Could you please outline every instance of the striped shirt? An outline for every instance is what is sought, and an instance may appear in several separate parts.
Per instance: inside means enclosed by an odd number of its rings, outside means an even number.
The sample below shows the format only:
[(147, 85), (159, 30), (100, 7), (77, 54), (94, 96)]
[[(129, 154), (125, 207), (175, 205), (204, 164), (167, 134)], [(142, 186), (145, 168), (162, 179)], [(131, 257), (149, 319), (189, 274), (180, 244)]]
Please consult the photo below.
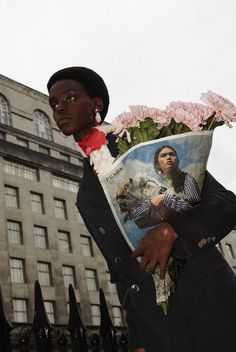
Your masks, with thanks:
[(163, 205), (165, 205), (168, 209), (173, 210), (177, 212), (180, 212), (192, 209), (194, 206), (200, 203), (200, 190), (196, 181), (190, 174), (186, 174), (184, 181), (183, 189), (182, 193), (182, 197), (176, 194), (174, 194), (168, 193), (168, 189), (165, 193), (165, 196), (163, 201)]
[[(196, 181), (192, 175), (186, 174), (184, 181), (183, 190), (180, 194), (171, 193), (170, 190), (165, 192), (164, 193), (164, 199), (162, 205), (168, 209), (172, 212), (183, 212), (191, 209), (195, 206), (200, 203), (200, 190), (198, 185)], [(133, 207), (131, 211), (131, 217), (134, 221), (138, 221), (140, 219), (150, 215), (150, 210), (154, 208), (150, 204), (149, 198), (139, 203), (138, 207)]]

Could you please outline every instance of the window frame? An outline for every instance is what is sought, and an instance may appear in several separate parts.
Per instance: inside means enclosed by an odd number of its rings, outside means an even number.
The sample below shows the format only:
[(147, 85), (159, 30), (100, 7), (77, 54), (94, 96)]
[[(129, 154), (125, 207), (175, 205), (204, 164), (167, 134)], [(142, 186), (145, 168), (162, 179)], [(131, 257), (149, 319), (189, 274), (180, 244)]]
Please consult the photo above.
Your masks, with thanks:
[[(23, 222), (10, 219), (7, 219), (7, 230), (8, 242), (11, 244), (16, 245), (20, 244), (21, 246), (23, 243), (23, 232), (22, 223)], [(10, 238), (10, 233), (12, 233), (14, 238), (14, 234), (17, 233), (19, 236), (19, 241), (11, 241)], [(15, 231), (13, 227), (12, 230), (9, 225), (11, 224), (17, 224), (18, 226), (18, 230), (20, 231)]]
[(39, 109), (35, 109), (33, 113), (34, 131), (38, 137), (44, 139), (44, 140), (53, 141), (53, 137), (52, 132), (51, 122), (47, 114), (43, 111)]
[[(76, 288), (76, 280), (75, 267), (70, 265), (67, 265), (63, 264), (62, 266), (62, 270), (64, 285), (65, 288), (68, 288), (70, 283), (71, 285), (72, 283), (73, 288)], [(71, 271), (71, 275), (69, 275), (63, 271), (65, 270), (63, 269), (70, 269)], [(69, 282), (70, 280), (67, 281), (67, 280), (69, 277), (72, 278), (72, 282)]]
[[(0, 94), (0, 123), (5, 124), (3, 125), (11, 126), (11, 111), (9, 102), (7, 98), (1, 93)], [(4, 116), (4, 109), (6, 110), (6, 112), (5, 110), (6, 116)], [(5, 104), (5, 108), (4, 108), (4, 104)]]
[[(18, 209), (20, 208), (19, 190), (19, 189), (20, 188), (9, 185), (4, 184), (4, 191), (5, 205), (7, 208)], [(16, 206), (11, 206), (7, 204), (11, 204), (7, 201), (7, 196), (12, 198), (9, 198), (8, 200), (15, 198)], [(10, 189), (15, 191), (15, 195), (14, 195), (7, 193), (6, 192), (7, 189)]]
[[(80, 236), (81, 250), (83, 256), (90, 257), (94, 257), (94, 253), (92, 241), (91, 237), (86, 235), (81, 234)], [(87, 252), (91, 253), (89, 255), (85, 254), (86, 250), (85, 252), (82, 250), (86, 248), (89, 248), (89, 251)], [(88, 239), (88, 244), (83, 243), (82, 239), (85, 239), (85, 237), (87, 241)]]
[[(87, 288), (89, 292), (98, 292), (99, 286), (98, 279), (97, 270), (88, 268), (85, 268), (85, 276), (86, 280)], [(93, 273), (94, 276), (92, 277), (90, 277), (86, 274), (90, 273), (88, 272)], [(95, 289), (90, 289), (91, 287), (95, 287)], [(92, 282), (96, 284), (89, 285), (92, 283)]]
[[(28, 323), (28, 317), (29, 319), (28, 312), (28, 299), (22, 298), (14, 297), (12, 302), (13, 306), (13, 319), (14, 323)], [(25, 310), (15, 310), (16, 304), (15, 306), (14, 302), (17, 303), (16, 301), (20, 301), (25, 303)], [(25, 314), (25, 319), (21, 320), (15, 319), (17, 313), (23, 314), (24, 312)]]
[[(54, 207), (55, 217), (58, 219), (62, 219), (67, 220), (68, 218), (67, 214), (66, 201), (64, 199), (54, 198)], [(59, 214), (56, 210), (57, 209), (63, 209), (64, 216), (63, 217), (59, 216), (56, 215)], [(56, 206), (55, 202), (59, 202), (64, 205), (62, 206), (64, 207), (60, 207)]]
[[(24, 258), (10, 257), (10, 271), (11, 283), (16, 284), (25, 284), (26, 282), (26, 275), (25, 268), (26, 268), (25, 264), (25, 260)], [(13, 261), (21, 263), (19, 267), (13, 265)]]
[[(51, 287), (53, 286), (52, 275), (51, 267), (51, 263), (41, 261), (37, 261), (37, 266), (38, 280), (41, 286), (47, 287)], [(48, 271), (40, 271), (39, 269), (39, 265), (42, 264), (47, 265)], [(44, 280), (46, 275), (47, 274), (48, 274), (46, 280)], [(45, 282), (49, 282), (49, 284), (45, 284)], [(42, 273), (42, 275), (39, 274)], [(44, 278), (43, 279), (43, 280), (40, 279)]]

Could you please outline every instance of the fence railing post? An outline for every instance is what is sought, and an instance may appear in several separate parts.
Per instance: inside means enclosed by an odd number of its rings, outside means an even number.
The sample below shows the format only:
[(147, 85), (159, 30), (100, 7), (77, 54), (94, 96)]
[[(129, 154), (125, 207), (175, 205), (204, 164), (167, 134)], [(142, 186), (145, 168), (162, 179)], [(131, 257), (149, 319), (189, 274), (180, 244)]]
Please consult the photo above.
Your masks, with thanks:
[(10, 332), (13, 328), (13, 326), (7, 314), (1, 288), (0, 286), (0, 352), (9, 352), (11, 351)]
[(67, 337), (65, 333), (63, 327), (60, 331), (58, 338), (57, 336), (57, 341), (56, 345), (58, 346), (59, 350), (59, 352), (67, 352), (67, 346), (68, 342), (67, 341)]
[(88, 350), (86, 340), (86, 329), (83, 324), (80, 317), (78, 306), (76, 299), (74, 290), (71, 284), (69, 286), (69, 316), (68, 329), (70, 333), (71, 339), (71, 343), (73, 352), (87, 352)]
[(118, 347), (116, 339), (116, 331), (112, 323), (108, 310), (106, 302), (104, 293), (102, 289), (99, 290), (100, 306), (101, 317), (100, 330), (100, 334), (102, 338), (103, 344), (104, 352), (118, 352)]
[(46, 312), (44, 304), (40, 285), (38, 281), (36, 281), (35, 284), (35, 309), (33, 322), (32, 329), (34, 331), (35, 335), (35, 340), (37, 352), (52, 352), (52, 345), (51, 334), (52, 328), (48, 318)]
[(24, 329), (21, 333), (18, 339), (18, 342), (19, 352), (28, 352), (30, 351), (29, 348), (30, 337), (32, 330), (30, 329)]
[(119, 344), (120, 352), (128, 352), (128, 340), (126, 336), (127, 335), (122, 334), (119, 339), (118, 346)]

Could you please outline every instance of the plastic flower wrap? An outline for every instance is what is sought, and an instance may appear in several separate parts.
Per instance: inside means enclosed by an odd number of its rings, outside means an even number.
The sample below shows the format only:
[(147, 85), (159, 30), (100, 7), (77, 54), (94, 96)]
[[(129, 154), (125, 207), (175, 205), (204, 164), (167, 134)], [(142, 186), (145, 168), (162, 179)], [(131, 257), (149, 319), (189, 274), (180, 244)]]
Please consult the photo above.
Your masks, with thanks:
[[(120, 230), (132, 250), (137, 248), (141, 239), (151, 229), (183, 212), (189, 211), (200, 204), (202, 190), (208, 157), (211, 147), (213, 130), (218, 126), (236, 121), (236, 107), (226, 99), (209, 91), (200, 97), (205, 104), (178, 102), (171, 102), (165, 110), (140, 106), (130, 106), (130, 111), (119, 115), (110, 126), (96, 126), (85, 140), (78, 143), (83, 155), (90, 157), (90, 161), (97, 174)], [(156, 291), (156, 303), (162, 305), (166, 314), (169, 295), (174, 291), (177, 281), (177, 268), (181, 267), (181, 263), (170, 256), (164, 280), (160, 280), (160, 270), (158, 265), (153, 275)], [(117, 144), (119, 155), (115, 160), (111, 155), (107, 146), (106, 134), (112, 131), (117, 137)]]

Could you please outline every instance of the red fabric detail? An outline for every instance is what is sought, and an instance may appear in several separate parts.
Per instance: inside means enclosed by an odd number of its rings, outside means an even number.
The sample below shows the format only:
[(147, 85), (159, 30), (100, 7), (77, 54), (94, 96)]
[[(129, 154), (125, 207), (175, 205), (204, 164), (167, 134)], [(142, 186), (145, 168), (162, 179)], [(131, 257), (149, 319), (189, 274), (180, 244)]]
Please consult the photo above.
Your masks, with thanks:
[(83, 139), (78, 142), (77, 143), (82, 150), (84, 151), (87, 156), (89, 156), (93, 151), (98, 150), (103, 146), (101, 145), (107, 145), (108, 143), (108, 139), (107, 141), (105, 133), (96, 128), (93, 128), (90, 132), (90, 133), (83, 137)]

